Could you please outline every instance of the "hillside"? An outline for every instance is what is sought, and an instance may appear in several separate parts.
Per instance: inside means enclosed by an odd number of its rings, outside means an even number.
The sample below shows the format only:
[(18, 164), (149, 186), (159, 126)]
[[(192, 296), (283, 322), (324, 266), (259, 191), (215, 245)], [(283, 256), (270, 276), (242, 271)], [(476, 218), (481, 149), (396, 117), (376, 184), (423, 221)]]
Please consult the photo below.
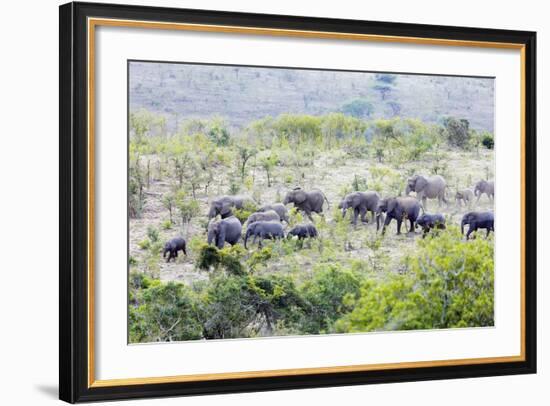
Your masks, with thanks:
[(468, 119), (473, 129), (493, 131), (494, 121), (494, 80), (485, 78), (453, 77), (418, 75), (394, 75), (359, 72), (344, 72), (228, 66), (178, 64), (166, 63), (131, 62), (130, 67), (130, 108), (132, 112), (142, 108), (166, 116), (169, 131), (174, 129), (177, 123), (189, 118), (208, 118), (216, 115), (224, 117), (232, 127), (240, 128), (261, 117), (289, 113), (319, 115), (334, 111), (341, 111), (365, 118), (390, 118), (396, 116), (418, 118), (426, 122), (438, 122), (444, 115)]

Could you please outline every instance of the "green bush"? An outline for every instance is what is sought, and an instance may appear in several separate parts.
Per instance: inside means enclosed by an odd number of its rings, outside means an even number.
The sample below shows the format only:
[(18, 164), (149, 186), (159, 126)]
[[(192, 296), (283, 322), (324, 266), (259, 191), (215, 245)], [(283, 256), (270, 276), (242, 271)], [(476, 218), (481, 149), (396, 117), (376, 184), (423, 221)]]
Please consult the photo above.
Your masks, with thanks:
[(130, 342), (158, 341), (178, 341), (198, 339), (202, 337), (202, 328), (200, 312), (201, 310), (195, 294), (186, 286), (177, 282), (170, 282), (166, 283), (154, 282), (145, 277), (137, 277), (135, 273), (131, 281), (131, 301), (129, 317), (130, 332), (129, 337)]
[(488, 149), (493, 149), (494, 147), (494, 139), (493, 135), (489, 134), (487, 134), (483, 136), (482, 141), (482, 145), (483, 145)]
[(444, 134), (449, 144), (456, 147), (462, 148), (466, 148), (470, 142), (470, 138), (469, 121), (465, 119), (459, 119), (452, 117), (448, 117), (443, 120)]
[(456, 226), (439, 234), (437, 238), (429, 238), (418, 241), (418, 250), (406, 259), (407, 273), (390, 273), (384, 281), (369, 279), (362, 284), (359, 300), (347, 297), (345, 303), (353, 310), (336, 322), (336, 330), (340, 332), (358, 332), (382, 330), (399, 330), (494, 326), (494, 280), (493, 241), (482, 239), (465, 241)]
[(346, 304), (345, 299), (350, 297), (354, 298), (359, 295), (360, 282), (356, 275), (348, 270), (342, 269), (339, 265), (329, 264), (331, 265), (316, 266), (314, 270), (314, 275), (312, 279), (304, 283), (300, 290), (301, 295), (308, 305), (308, 310), (301, 323), (301, 328), (303, 332), (315, 334), (332, 332), (332, 327), (334, 322), (353, 308)]

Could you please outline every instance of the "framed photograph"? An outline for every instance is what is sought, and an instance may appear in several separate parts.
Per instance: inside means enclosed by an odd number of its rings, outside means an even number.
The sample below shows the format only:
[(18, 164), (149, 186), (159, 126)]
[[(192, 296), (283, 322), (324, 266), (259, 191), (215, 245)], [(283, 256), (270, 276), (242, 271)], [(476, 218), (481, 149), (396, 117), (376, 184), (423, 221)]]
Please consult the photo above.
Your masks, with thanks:
[(60, 7), (60, 399), (70, 402), (301, 388), (532, 373), (536, 372), (536, 173), (535, 82), (536, 34), (532, 32), (69, 2)]

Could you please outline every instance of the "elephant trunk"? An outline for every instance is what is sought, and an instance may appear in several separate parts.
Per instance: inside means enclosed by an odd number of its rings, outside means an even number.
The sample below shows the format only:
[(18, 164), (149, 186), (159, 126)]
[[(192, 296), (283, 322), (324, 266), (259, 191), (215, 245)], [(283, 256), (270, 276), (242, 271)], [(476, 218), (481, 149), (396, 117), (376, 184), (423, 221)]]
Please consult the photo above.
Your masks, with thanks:
[(412, 190), (410, 186), (411, 185), (407, 185), (405, 191), (405, 195), (409, 195)]
[(214, 232), (211, 230), (208, 231), (207, 243), (210, 245), (214, 239)]
[(461, 223), (461, 234), (464, 235), (464, 226), (468, 223), (464, 220), (462, 220)]
[(377, 232), (379, 231), (380, 227), (380, 221), (384, 221), (383, 214), (380, 210), (376, 215), (376, 220)]
[(166, 252), (167, 253), (170, 251), (168, 247), (167, 249), (166, 246), (163, 251), (163, 258), (167, 257), (166, 256)]
[(215, 217), (217, 215), (216, 210), (214, 206), (211, 206), (211, 207), (208, 213), (208, 218), (211, 219)]

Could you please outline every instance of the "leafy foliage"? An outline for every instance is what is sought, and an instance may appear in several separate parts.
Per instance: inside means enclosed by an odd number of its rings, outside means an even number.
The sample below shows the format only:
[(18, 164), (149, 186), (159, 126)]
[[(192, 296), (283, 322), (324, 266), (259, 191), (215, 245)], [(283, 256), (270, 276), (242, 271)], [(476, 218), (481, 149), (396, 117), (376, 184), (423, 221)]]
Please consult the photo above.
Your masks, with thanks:
[(361, 297), (356, 300), (348, 296), (346, 303), (354, 309), (338, 321), (337, 330), (341, 332), (350, 332), (381, 330), (398, 330), (448, 328), (475, 326), (492, 326), (494, 322), (493, 304), (494, 296), (493, 241), (478, 239), (471, 241), (464, 241), (456, 226), (435, 238), (429, 238), (419, 243), (419, 251), (407, 260), (408, 271), (404, 274), (393, 274), (386, 282), (380, 283), (372, 279), (366, 280), (361, 287)]

